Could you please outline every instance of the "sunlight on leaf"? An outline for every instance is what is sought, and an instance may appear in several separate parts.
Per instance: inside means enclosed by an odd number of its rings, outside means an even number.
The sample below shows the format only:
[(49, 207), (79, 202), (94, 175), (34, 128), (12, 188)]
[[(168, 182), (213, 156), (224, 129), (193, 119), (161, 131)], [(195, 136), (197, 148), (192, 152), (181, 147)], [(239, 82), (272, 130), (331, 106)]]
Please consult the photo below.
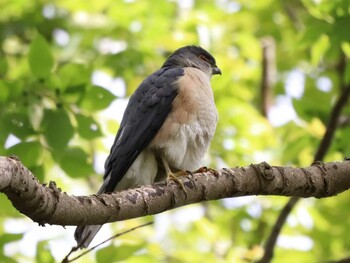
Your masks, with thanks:
[(50, 50), (50, 47), (44, 38), (44, 37), (39, 34), (38, 34), (34, 40), (32, 42), (30, 46), (29, 55), (28, 57), (31, 70), (34, 76), (35, 76), (40, 79), (48, 77), (52, 69), (54, 64), (54, 60), (52, 54)]

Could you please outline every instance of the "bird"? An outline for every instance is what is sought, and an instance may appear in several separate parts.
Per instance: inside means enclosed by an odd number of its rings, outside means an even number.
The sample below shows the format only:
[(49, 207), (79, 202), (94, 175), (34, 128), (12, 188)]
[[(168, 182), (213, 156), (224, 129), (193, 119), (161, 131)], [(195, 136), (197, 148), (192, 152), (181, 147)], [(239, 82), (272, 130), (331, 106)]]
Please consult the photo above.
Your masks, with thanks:
[[(202, 160), (209, 146), (214, 135), (218, 119), (218, 115), (210, 82), (212, 75), (223, 74), (216, 64), (215, 58), (207, 51), (200, 46), (188, 45), (178, 49), (167, 58), (161, 68), (150, 75), (141, 83), (130, 98), (126, 108), (109, 155), (105, 162), (104, 181), (97, 194), (114, 192), (151, 184), (155, 182), (173, 180), (180, 182), (176, 177), (185, 171), (194, 171), (202, 167)], [(79, 248), (87, 248), (102, 226), (102, 225), (82, 225), (77, 227), (74, 235)]]

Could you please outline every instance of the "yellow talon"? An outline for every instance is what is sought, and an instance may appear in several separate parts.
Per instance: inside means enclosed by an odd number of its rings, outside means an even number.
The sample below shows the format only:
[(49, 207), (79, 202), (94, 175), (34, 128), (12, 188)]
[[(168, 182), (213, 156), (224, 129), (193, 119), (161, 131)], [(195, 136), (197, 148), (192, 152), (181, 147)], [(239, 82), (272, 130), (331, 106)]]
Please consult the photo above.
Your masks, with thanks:
[(187, 192), (183, 183), (178, 177), (187, 175), (187, 172), (185, 171), (180, 171), (174, 174), (171, 170), (167, 161), (162, 157), (162, 161), (167, 174), (167, 181), (171, 180), (175, 181), (185, 193), (187, 197)]
[(178, 176), (183, 176), (185, 175), (181, 173), (180, 175), (177, 174), (183, 171), (181, 171), (175, 174), (171, 173), (168, 173), (168, 179), (166, 180), (171, 180), (175, 181), (184, 192), (187, 193), (187, 192), (182, 181), (180, 180), (179, 180)]

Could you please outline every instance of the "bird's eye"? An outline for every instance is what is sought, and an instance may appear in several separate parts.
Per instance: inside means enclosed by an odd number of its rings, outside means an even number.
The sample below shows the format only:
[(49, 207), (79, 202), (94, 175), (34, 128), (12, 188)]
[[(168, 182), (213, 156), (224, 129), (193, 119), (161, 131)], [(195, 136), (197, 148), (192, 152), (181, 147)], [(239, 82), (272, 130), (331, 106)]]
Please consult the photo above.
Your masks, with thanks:
[(203, 55), (199, 55), (199, 58), (204, 61), (209, 63), (209, 62), (207, 57)]

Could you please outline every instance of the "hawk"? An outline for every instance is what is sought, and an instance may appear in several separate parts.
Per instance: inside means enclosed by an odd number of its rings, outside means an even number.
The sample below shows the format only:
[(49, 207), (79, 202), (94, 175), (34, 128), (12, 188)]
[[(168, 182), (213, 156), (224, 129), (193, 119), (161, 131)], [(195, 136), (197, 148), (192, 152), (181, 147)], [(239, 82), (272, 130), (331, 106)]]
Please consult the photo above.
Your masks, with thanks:
[[(105, 163), (104, 181), (97, 194), (123, 190), (149, 184), (162, 180), (170, 178), (177, 181), (176, 174), (185, 171), (194, 171), (200, 168), (203, 156), (208, 148), (215, 132), (218, 116), (210, 83), (211, 75), (221, 74), (221, 70), (217, 66), (214, 57), (204, 49), (198, 46), (191, 45), (180, 48), (169, 56), (161, 68), (146, 78), (139, 86), (131, 97), (127, 106), (114, 142)], [(75, 233), (75, 238), (80, 248), (87, 247), (103, 225), (77, 226)]]

